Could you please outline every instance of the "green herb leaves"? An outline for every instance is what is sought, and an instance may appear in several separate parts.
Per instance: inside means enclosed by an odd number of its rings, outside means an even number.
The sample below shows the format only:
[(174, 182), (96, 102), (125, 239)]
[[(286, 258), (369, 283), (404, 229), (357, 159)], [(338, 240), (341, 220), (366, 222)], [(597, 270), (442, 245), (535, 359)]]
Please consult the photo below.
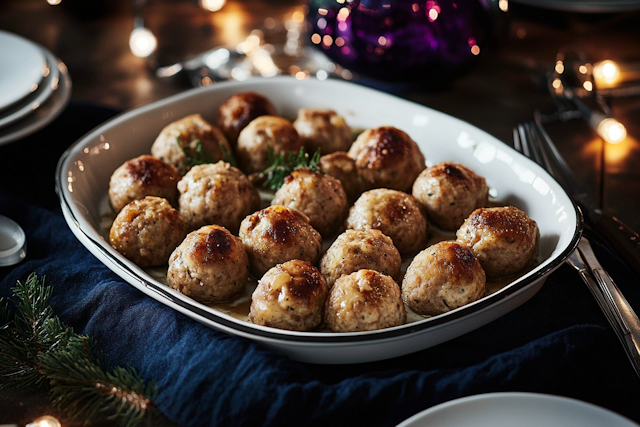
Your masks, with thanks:
[(303, 146), (298, 153), (281, 153), (276, 155), (271, 149), (267, 153), (268, 162), (269, 166), (260, 174), (267, 179), (265, 179), (263, 186), (271, 189), (275, 191), (279, 189), (284, 183), (285, 178), (295, 170), (306, 169), (317, 172), (321, 172), (319, 168), (320, 148), (310, 158)]

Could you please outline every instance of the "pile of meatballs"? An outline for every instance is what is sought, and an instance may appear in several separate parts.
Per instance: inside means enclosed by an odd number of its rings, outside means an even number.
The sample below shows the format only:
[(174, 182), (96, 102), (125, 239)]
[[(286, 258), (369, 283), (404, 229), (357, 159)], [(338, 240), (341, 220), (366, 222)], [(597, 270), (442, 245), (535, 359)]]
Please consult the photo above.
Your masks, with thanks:
[[(217, 123), (211, 124), (196, 113), (166, 125), (152, 145), (151, 153), (127, 161), (112, 174), (108, 194), (116, 217), (109, 231), (110, 243), (118, 252), (142, 268), (167, 265), (167, 283), (174, 289), (208, 306), (236, 300), (248, 281), (258, 282), (253, 293), (248, 317), (254, 324), (296, 331), (327, 330), (338, 332), (370, 331), (405, 324), (408, 309), (424, 317), (442, 314), (484, 297), (487, 279), (517, 274), (537, 258), (539, 235), (537, 223), (516, 207), (488, 207), (488, 188), (485, 179), (463, 165), (445, 161), (428, 168), (418, 145), (402, 130), (389, 126), (364, 130), (355, 138), (345, 119), (332, 110), (301, 108), (294, 122), (278, 116), (270, 100), (256, 92), (242, 92), (229, 97), (217, 111)], [(261, 203), (255, 178), (268, 166), (268, 153), (297, 153), (303, 146), (309, 154), (321, 150), (319, 170), (299, 169), (292, 172), (266, 205)], [(427, 246), (431, 227), (456, 233), (456, 238)], [(205, 154), (211, 162), (192, 164), (194, 153)], [(230, 152), (237, 161), (237, 168), (223, 160)], [(409, 264), (404, 273), (400, 270), (404, 259)]]

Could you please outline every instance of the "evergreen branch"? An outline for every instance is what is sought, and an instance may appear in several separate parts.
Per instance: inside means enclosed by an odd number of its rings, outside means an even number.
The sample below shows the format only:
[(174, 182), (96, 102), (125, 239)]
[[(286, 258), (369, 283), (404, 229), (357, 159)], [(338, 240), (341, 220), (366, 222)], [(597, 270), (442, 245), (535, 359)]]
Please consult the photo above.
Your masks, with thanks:
[(283, 152), (285, 153), (275, 154), (270, 148), (267, 153), (267, 158), (268, 166), (261, 174), (265, 179), (263, 186), (276, 191), (283, 185), (286, 177), (296, 170), (305, 169), (317, 172), (321, 172), (319, 167), (320, 149), (318, 149), (310, 158), (304, 147), (302, 147), (298, 153)]

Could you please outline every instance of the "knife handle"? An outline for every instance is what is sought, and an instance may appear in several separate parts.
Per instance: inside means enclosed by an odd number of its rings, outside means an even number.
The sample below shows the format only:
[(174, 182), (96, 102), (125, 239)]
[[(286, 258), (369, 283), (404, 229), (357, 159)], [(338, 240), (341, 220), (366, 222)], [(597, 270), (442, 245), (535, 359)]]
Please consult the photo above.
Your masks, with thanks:
[(594, 227), (602, 236), (634, 271), (638, 275), (640, 275), (640, 235), (621, 221), (615, 217), (603, 212), (601, 216), (595, 220)]

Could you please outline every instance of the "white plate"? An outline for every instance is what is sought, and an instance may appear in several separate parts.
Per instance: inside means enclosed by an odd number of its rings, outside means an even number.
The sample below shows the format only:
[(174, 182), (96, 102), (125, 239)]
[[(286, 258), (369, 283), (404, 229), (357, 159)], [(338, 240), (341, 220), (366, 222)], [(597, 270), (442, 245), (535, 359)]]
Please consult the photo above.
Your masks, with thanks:
[[(230, 333), (257, 340), (268, 347), (298, 360), (316, 363), (353, 363), (385, 359), (420, 350), (456, 337), (479, 327), (512, 310), (532, 297), (542, 285), (546, 275), (559, 266), (575, 247), (582, 231), (578, 212), (565, 192), (543, 169), (487, 133), (450, 116), (381, 92), (342, 81), (299, 80), (282, 76), (268, 79), (257, 78), (242, 82), (227, 82), (189, 91), (122, 114), (92, 131), (69, 148), (60, 159), (56, 175), (56, 184), (64, 216), (71, 230), (92, 253), (123, 279), (153, 298), (205, 324)], [(214, 121), (220, 104), (228, 97), (240, 91), (260, 92), (272, 101), (280, 115), (293, 119), (301, 107), (334, 108), (354, 128), (368, 128), (391, 124), (407, 132), (419, 145), (430, 163), (451, 160), (465, 164), (485, 177), (500, 202), (518, 206), (536, 220), (541, 232), (540, 263), (536, 268), (498, 291), (478, 301), (445, 314), (396, 327), (372, 332), (346, 333), (293, 332), (255, 325), (201, 304), (160, 283), (115, 251), (100, 233), (101, 204), (106, 198), (110, 176), (124, 161), (150, 151), (151, 145), (162, 128), (171, 122), (190, 114), (201, 113), (206, 120)]]
[(0, 145), (7, 144), (34, 133), (48, 124), (58, 116), (68, 104), (71, 93), (72, 83), (65, 64), (56, 58), (54, 63), (59, 71), (59, 80), (57, 85), (49, 97), (35, 110), (24, 118), (17, 122), (0, 129)]
[(42, 47), (43, 53), (46, 59), (45, 67), (43, 73), (43, 78), (35, 91), (22, 100), (0, 112), (0, 129), (5, 127), (22, 119), (40, 108), (58, 87), (60, 78), (60, 72), (57, 62), (57, 58), (50, 52)]
[(513, 0), (514, 2), (542, 8), (573, 12), (590, 13), (606, 13), (630, 11), (640, 9), (640, 0)]
[(515, 393), (492, 393), (472, 396), (454, 400), (441, 404), (426, 410), (402, 422), (398, 427), (559, 427), (639, 427), (636, 423), (613, 412), (594, 405), (577, 400), (563, 397), (542, 394), (513, 392)]
[(0, 110), (6, 108), (32, 93), (35, 90), (42, 79), (46, 61), (43, 53), (37, 45), (21, 37), (5, 31), (0, 31)]

